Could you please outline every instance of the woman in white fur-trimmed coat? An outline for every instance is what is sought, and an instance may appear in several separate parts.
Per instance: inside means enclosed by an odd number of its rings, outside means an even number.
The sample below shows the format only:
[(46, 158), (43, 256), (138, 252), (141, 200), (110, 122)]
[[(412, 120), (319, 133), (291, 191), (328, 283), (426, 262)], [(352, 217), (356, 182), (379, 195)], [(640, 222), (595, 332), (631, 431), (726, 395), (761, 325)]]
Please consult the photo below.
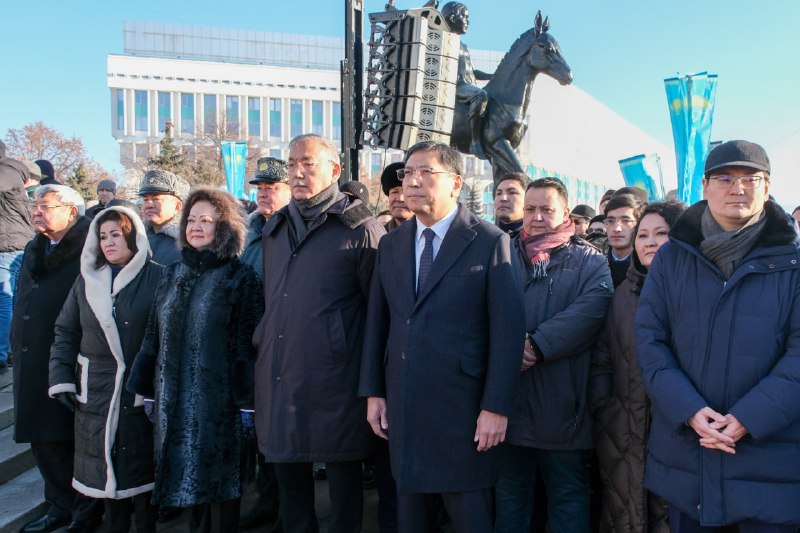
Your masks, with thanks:
[(138, 215), (125, 207), (115, 206), (100, 212), (92, 222), (81, 257), (81, 275), (76, 281), (56, 322), (54, 343), (51, 349), (49, 394), (75, 409), (75, 461), (72, 486), (89, 497), (105, 499), (107, 531), (126, 532), (130, 529), (130, 515), (135, 510), (137, 533), (155, 532), (156, 511), (149, 501), (154, 484), (153, 439), (152, 425), (145, 414), (142, 398), (127, 391), (124, 386), (136, 354), (141, 346), (150, 309), (163, 268), (149, 260), (150, 250), (144, 226)]

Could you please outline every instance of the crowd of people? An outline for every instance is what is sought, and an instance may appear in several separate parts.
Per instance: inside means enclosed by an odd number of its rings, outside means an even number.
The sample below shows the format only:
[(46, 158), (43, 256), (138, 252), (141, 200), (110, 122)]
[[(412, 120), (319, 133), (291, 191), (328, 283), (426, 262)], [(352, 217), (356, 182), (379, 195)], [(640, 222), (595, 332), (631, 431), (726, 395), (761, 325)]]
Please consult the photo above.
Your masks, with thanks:
[[(0, 363), (14, 372), (15, 440), (29, 444), (45, 485), (46, 513), (23, 527), (24, 532), (66, 531), (154, 532), (157, 523), (188, 509), (188, 528), (196, 532), (230, 532), (270, 523), (275, 531), (310, 533), (320, 530), (315, 511), (314, 466), (324, 464), (331, 504), (329, 532), (357, 533), (362, 527), (365, 461), (374, 472), (381, 532), (530, 532), (544, 525), (552, 532), (703, 532), (734, 525), (742, 532), (794, 532), (800, 521), (800, 252), (797, 222), (769, 197), (771, 166), (761, 145), (735, 140), (716, 146), (705, 163), (704, 200), (688, 207), (674, 200), (652, 202), (635, 186), (607, 192), (598, 207), (570, 204), (568, 190), (556, 177), (531, 180), (522, 173), (506, 173), (495, 186), (495, 224), (480, 219), (458, 202), (463, 183), (460, 153), (440, 142), (420, 142), (381, 174), (381, 187), (389, 202), (385, 221), (378, 222), (363, 184), (338, 185), (342, 169), (337, 145), (319, 135), (301, 135), (290, 142), (288, 160), (261, 158), (249, 183), (258, 190), (253, 212), (223, 190), (191, 187), (181, 176), (155, 168), (144, 173), (136, 204), (116, 197), (116, 183), (106, 179), (97, 184), (99, 204), (87, 210), (79, 193), (59, 183), (44, 183), (28, 163), (8, 158), (0, 142), (0, 282), (2, 286)], [(243, 514), (240, 500), (254, 472), (255, 505)]]

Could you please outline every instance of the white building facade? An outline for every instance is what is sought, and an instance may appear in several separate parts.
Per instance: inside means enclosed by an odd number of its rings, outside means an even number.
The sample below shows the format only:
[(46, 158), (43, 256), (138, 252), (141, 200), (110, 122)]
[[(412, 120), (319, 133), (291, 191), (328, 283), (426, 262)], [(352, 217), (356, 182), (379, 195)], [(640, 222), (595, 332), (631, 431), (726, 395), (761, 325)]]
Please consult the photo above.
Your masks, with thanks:
[[(130, 178), (141, 174), (148, 158), (156, 154), (168, 120), (173, 124), (173, 140), (188, 155), (200, 145), (212, 143), (215, 137), (248, 142), (250, 155), (286, 158), (290, 139), (302, 133), (316, 133), (337, 141), (342, 139), (341, 118), (340, 60), (344, 57), (344, 41), (338, 38), (147, 22), (124, 22), (124, 54), (108, 54), (107, 84), (110, 90), (111, 133), (120, 145), (120, 161)], [(666, 153), (666, 148), (576, 87), (562, 88), (550, 79), (536, 81), (528, 114), (529, 131), (518, 151), (521, 162), (531, 176), (558, 175), (567, 183), (572, 205), (584, 202), (595, 207), (606, 189), (624, 185), (616, 161), (640, 153)], [(484, 189), (484, 214), (491, 216), (493, 191), (490, 165), (472, 156), (464, 156), (465, 180)], [(360, 158), (361, 179), (378, 179), (385, 164), (402, 159), (402, 151), (363, 148)], [(476, 50), (471, 53), (477, 68), (492, 72), (504, 55), (498, 52)]]

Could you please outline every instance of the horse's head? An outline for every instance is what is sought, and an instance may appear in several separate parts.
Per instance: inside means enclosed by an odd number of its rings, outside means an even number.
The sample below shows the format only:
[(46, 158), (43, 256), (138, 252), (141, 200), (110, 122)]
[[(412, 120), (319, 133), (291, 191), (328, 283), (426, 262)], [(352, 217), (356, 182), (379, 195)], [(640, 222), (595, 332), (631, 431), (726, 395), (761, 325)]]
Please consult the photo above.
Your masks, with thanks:
[(562, 85), (569, 85), (573, 79), (572, 71), (562, 55), (561, 50), (555, 38), (548, 33), (550, 23), (548, 17), (542, 20), (541, 10), (536, 15), (533, 30), (533, 43), (526, 56), (526, 60), (531, 67), (552, 77)]

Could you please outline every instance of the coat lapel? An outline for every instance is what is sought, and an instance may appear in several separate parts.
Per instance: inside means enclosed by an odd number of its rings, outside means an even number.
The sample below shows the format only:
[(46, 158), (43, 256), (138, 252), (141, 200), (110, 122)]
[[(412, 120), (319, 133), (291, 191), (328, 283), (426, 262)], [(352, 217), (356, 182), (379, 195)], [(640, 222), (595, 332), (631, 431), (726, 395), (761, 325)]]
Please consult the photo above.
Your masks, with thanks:
[[(422, 303), (443, 278), (447, 272), (451, 269), (470, 243), (478, 233), (472, 228), (480, 222), (467, 210), (460, 203), (457, 213), (447, 233), (435, 258), (426, 284), (417, 296), (414, 311)], [(413, 235), (412, 237), (412, 279), (416, 272), (416, 263), (413, 245)], [(416, 285), (412, 282), (412, 291)]]

